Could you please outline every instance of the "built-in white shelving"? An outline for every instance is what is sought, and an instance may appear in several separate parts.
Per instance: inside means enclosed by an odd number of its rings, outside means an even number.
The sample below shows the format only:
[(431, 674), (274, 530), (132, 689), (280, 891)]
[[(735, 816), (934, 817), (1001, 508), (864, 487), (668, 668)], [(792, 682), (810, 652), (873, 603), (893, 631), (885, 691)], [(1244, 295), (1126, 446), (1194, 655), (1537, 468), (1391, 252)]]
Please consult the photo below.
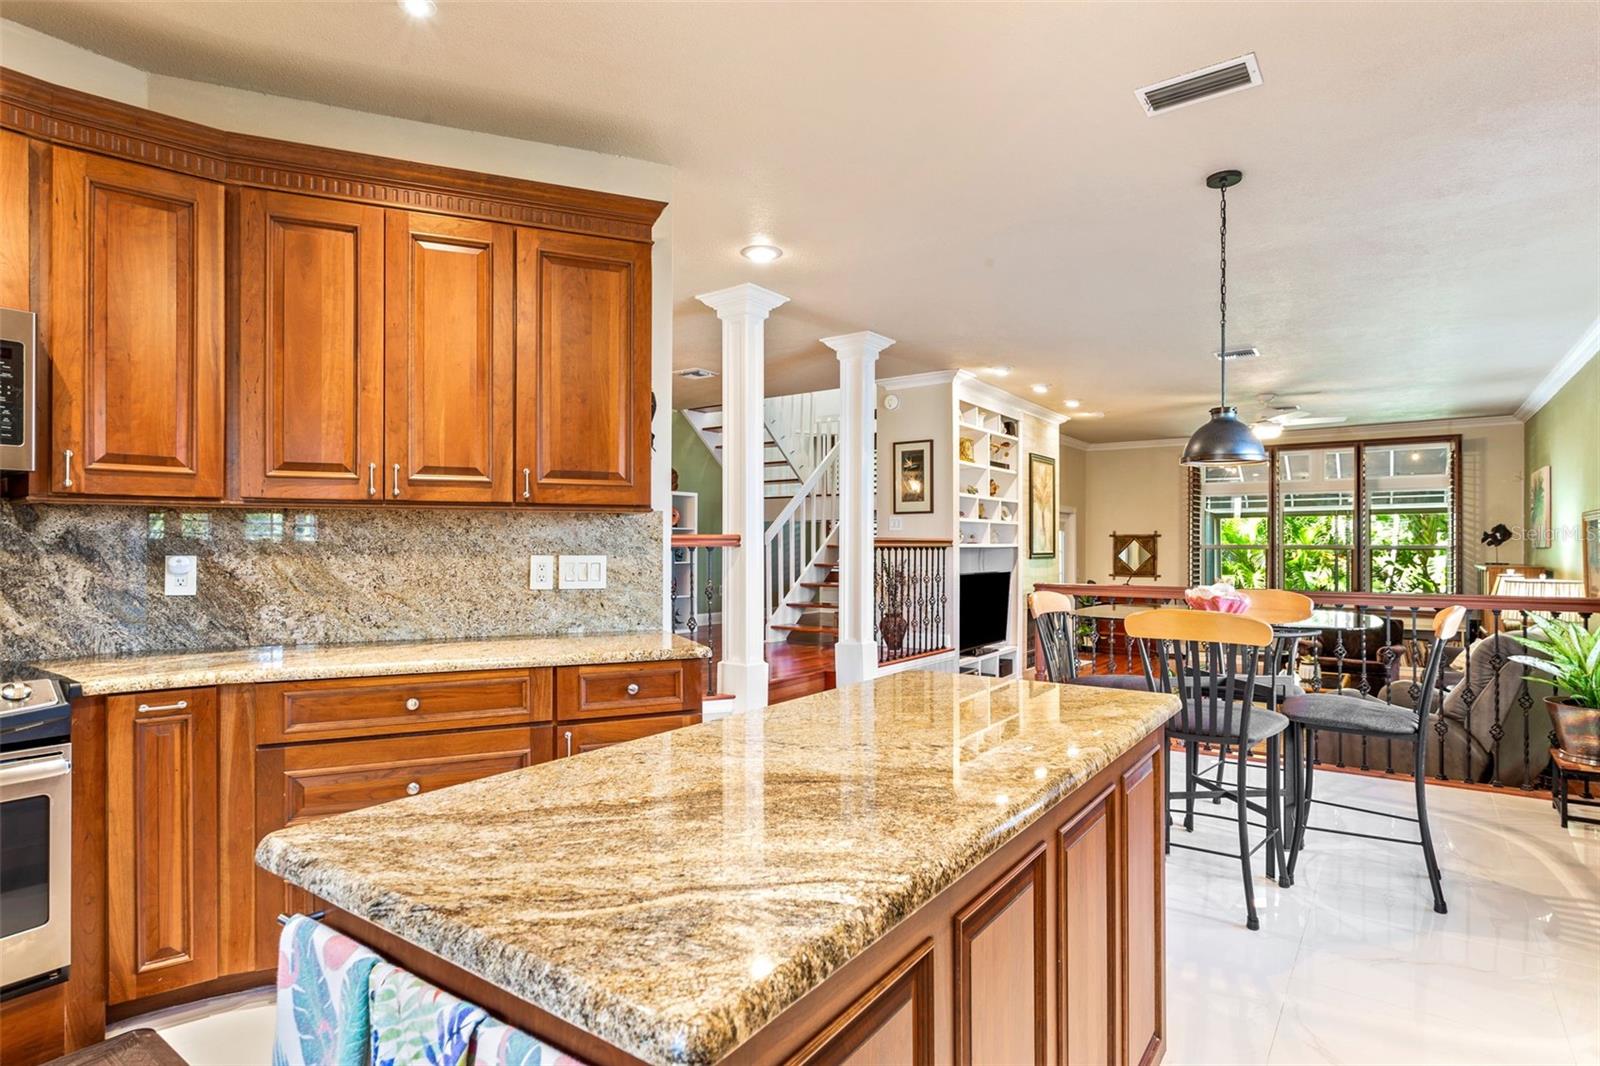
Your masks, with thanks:
[(1017, 546), (1021, 509), (1018, 470), (1022, 460), (1017, 418), (962, 399), (958, 404), (957, 431), (958, 532), (957, 543), (963, 548)]
[[(688, 632), (688, 622), (696, 608), (696, 595), (699, 583), (697, 553), (693, 548), (676, 547), (672, 549), (672, 614), (674, 631), (682, 633)], [(672, 533), (698, 533), (699, 509), (698, 493), (674, 490), (671, 495), (671, 503), (675, 516), (672, 526)]]

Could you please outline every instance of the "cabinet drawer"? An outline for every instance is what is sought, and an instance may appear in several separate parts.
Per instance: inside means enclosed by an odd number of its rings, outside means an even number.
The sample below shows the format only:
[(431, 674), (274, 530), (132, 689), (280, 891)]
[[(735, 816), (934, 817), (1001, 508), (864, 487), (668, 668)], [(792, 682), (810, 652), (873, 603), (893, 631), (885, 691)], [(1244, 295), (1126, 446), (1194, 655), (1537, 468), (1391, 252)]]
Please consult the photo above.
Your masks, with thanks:
[(564, 725), (555, 730), (555, 754), (557, 758), (580, 754), (616, 744), (696, 724), (702, 719), (699, 713), (623, 719)]
[(260, 686), (257, 693), (257, 742), (263, 744), (410, 733), (541, 721), (550, 719), (550, 670), (538, 669), (530, 671), (503, 671), (279, 683)]
[(557, 672), (558, 718), (565, 720), (631, 716), (672, 711), (698, 710), (700, 706), (699, 686), (690, 680), (699, 676), (697, 660), (650, 663), (623, 663), (559, 668)]
[(341, 741), (265, 750), (260, 753), (260, 789), (277, 816), (264, 831), (313, 820), (419, 794), (545, 761), (550, 757), (549, 727), (526, 727), (424, 737), (405, 737), (371, 741)]

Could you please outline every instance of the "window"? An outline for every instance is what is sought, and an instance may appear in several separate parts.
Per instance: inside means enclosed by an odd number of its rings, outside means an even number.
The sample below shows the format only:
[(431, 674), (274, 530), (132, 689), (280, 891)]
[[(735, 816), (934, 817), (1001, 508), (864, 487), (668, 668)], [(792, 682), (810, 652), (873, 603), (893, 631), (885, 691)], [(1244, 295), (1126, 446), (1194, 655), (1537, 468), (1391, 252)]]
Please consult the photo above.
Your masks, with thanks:
[(1460, 450), (1459, 438), (1296, 445), (1269, 449), (1269, 464), (1201, 468), (1191, 480), (1191, 579), (1207, 583), (1228, 579), (1241, 588), (1274, 586), (1309, 592), (1364, 591), (1405, 594), (1439, 594), (1459, 591), (1460, 516), (1456, 481)]

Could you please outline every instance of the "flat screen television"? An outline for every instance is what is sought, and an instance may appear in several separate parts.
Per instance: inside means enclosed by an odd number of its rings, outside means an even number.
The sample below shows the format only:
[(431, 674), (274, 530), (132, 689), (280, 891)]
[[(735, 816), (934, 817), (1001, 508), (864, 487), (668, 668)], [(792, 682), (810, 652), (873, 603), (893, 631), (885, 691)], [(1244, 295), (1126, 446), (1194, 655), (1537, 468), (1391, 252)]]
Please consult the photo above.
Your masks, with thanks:
[(1011, 573), (1007, 571), (967, 573), (960, 574), (959, 597), (959, 644), (962, 652), (989, 645), (1005, 643), (1008, 633), (1008, 621), (1011, 609)]

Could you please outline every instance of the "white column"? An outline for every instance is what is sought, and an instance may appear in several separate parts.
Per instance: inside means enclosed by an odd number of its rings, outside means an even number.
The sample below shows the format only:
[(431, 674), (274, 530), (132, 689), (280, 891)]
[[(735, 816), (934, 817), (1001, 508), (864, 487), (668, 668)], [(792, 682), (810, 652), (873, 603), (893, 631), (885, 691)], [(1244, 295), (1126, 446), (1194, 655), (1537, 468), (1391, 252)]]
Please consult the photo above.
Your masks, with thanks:
[(836, 351), (840, 363), (839, 514), (840, 611), (838, 640), (835, 651), (835, 667), (839, 684), (868, 680), (876, 675), (877, 653), (874, 631), (873, 455), (875, 426), (876, 386), (875, 365), (880, 352), (895, 342), (870, 330), (822, 339), (822, 343)]
[(764, 640), (765, 534), (764, 493), (764, 323), (770, 311), (786, 302), (788, 298), (753, 284), (745, 283), (696, 297), (716, 312), (722, 324), (723, 472), (723, 532), (740, 535), (740, 546), (723, 550), (722, 656), (718, 689), (733, 696), (732, 710), (750, 710), (767, 706), (768, 677)]

